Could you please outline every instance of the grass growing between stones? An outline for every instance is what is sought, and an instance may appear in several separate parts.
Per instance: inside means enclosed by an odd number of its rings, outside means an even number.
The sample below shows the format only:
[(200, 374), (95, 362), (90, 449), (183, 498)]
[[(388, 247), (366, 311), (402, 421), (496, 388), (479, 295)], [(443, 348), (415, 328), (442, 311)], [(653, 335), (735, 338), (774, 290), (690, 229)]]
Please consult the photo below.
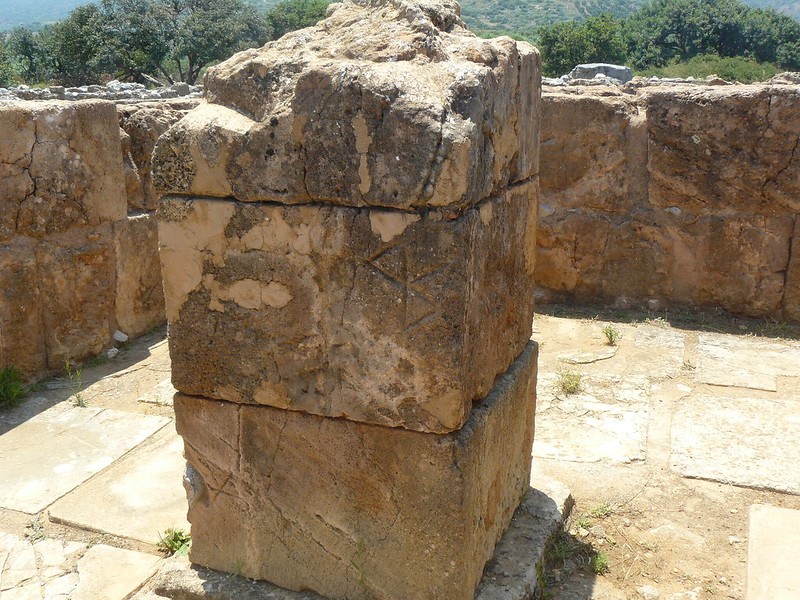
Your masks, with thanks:
[(581, 388), (581, 383), (582, 377), (579, 372), (571, 370), (564, 370), (559, 373), (558, 382), (559, 389), (566, 395), (571, 395), (577, 393)]
[(66, 371), (72, 393), (72, 399), (75, 406), (82, 407), (88, 406), (85, 399), (82, 395), (83, 384), (82, 379), (82, 368), (73, 368), (70, 363), (70, 361), (66, 361), (65, 366)]
[(169, 556), (179, 556), (188, 554), (191, 540), (191, 535), (180, 528), (167, 528), (163, 534), (159, 534), (159, 541), (157, 546), (160, 551)]
[(0, 370), (0, 408), (12, 407), (17, 406), (27, 393), (27, 389), (25, 385), (23, 376), (20, 370), (13, 366), (9, 366)]
[(603, 327), (602, 331), (606, 339), (606, 344), (609, 346), (616, 346), (621, 336), (620, 331), (610, 324)]
[(557, 317), (589, 319), (598, 319), (620, 323), (638, 324), (646, 322), (650, 325), (696, 331), (703, 331), (741, 335), (749, 334), (768, 338), (800, 340), (800, 323), (782, 321), (771, 318), (754, 318), (734, 315), (720, 308), (671, 306), (659, 311), (653, 311), (638, 307), (623, 309), (616, 308), (608, 304), (592, 303), (581, 304), (567, 303), (552, 303), (538, 306), (537, 313)]
[(548, 587), (552, 587), (556, 583), (569, 578), (573, 573), (582, 572), (586, 574), (599, 575), (605, 573), (609, 570), (609, 558), (607, 554), (594, 548), (592, 544), (581, 540), (567, 531), (562, 529), (551, 537), (545, 549), (544, 558), (544, 571), (540, 580), (544, 585), (542, 600), (554, 600), (553, 592), (548, 592)]

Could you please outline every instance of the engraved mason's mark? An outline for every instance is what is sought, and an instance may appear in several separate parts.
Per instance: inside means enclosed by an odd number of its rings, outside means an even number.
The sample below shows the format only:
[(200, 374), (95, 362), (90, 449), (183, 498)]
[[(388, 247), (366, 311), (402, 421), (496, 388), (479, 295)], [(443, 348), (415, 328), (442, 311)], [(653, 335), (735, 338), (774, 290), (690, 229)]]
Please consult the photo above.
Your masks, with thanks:
[(409, 259), (408, 248), (404, 246), (394, 246), (384, 250), (369, 260), (367, 264), (371, 268), (392, 286), (398, 290), (398, 301), (402, 306), (402, 323), (403, 331), (408, 331), (428, 321), (430, 317), (439, 313), (437, 303), (429, 297), (430, 290), (424, 285), (419, 284), (420, 280), (428, 277), (434, 272), (441, 270), (441, 266), (432, 270), (427, 268), (423, 274), (409, 266), (414, 263)]

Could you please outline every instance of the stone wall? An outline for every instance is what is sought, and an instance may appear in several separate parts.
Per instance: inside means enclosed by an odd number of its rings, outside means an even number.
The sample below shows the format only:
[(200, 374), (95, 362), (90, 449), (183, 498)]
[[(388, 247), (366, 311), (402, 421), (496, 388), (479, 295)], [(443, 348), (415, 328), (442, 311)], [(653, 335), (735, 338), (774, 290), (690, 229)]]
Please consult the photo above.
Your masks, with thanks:
[[(0, 106), (0, 368), (14, 364), (30, 377), (63, 369), (66, 361), (93, 356), (109, 346), (117, 329), (133, 337), (165, 321), (155, 219), (152, 186), (149, 182), (147, 139), (157, 127), (148, 123), (147, 135), (140, 135), (132, 125), (128, 136), (121, 128), (117, 108), (112, 102), (17, 101)], [(159, 105), (157, 121), (180, 118)], [(123, 124), (129, 125), (137, 120), (121, 108)]]
[(800, 218), (800, 87), (792, 85), (646, 88), (638, 94), (567, 93), (552, 91), (544, 94), (541, 155), (541, 202), (537, 249), (537, 282), (546, 297), (564, 300), (642, 300), (653, 299), (676, 304), (718, 306), (744, 315), (800, 319)]

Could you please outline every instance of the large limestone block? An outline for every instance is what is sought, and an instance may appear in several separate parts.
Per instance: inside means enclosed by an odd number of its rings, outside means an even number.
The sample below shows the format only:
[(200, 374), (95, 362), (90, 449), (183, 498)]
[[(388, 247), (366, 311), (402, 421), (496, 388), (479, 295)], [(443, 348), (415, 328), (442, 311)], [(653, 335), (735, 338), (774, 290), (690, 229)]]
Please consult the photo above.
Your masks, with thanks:
[(425, 431), (444, 432), (460, 428), (469, 416), (472, 401), (486, 396), (496, 376), (506, 370), (524, 347), (531, 334), (535, 235), (536, 181), (513, 188), (451, 220), (435, 209), (422, 214), (318, 205), (292, 206), (171, 197), (163, 199), (159, 214), (160, 250), (170, 331), (173, 383), (180, 392), (235, 402), (261, 404), (335, 417)]
[(649, 158), (650, 183), (649, 190), (650, 203), (661, 208), (676, 207), (683, 211), (710, 215), (733, 211), (769, 215), (800, 212), (800, 93), (795, 86), (733, 86), (722, 88), (701, 88), (684, 91), (662, 89), (646, 94), (647, 120), (650, 135)]
[(20, 204), (34, 193), (34, 182), (29, 171), (31, 164), (33, 147), (36, 140), (36, 127), (26, 103), (17, 103), (0, 107), (0, 170), (0, 242), (10, 240), (16, 233)]
[(15, 366), (28, 375), (33, 375), (43, 370), (46, 365), (46, 353), (42, 309), (42, 296), (40, 292), (39, 278), (33, 241), (22, 238), (7, 244), (0, 244), (0, 369), (9, 366)]
[(187, 113), (188, 109), (166, 103), (142, 103), (118, 106), (120, 128), (130, 137), (130, 155), (140, 180), (141, 194), (129, 195), (128, 202), (129, 210), (153, 210), (157, 208), (158, 197), (153, 188), (152, 175), (152, 155), (158, 138)]
[(158, 141), (154, 158), (155, 186), (163, 192), (196, 196), (235, 197), (241, 201), (320, 202), (352, 206), (380, 206), (404, 209), (448, 206), (456, 212), (498, 192), (511, 183), (526, 180), (537, 173), (540, 96), (540, 63), (537, 49), (505, 37), (487, 41), (470, 34), (460, 17), (455, 1), (354, 0), (334, 5), (328, 18), (311, 28), (293, 32), (259, 49), (245, 51), (209, 70), (205, 81), (209, 104), (199, 106)]
[(115, 283), (114, 248), (111, 224), (106, 224), (96, 228), (77, 228), (60, 234), (50, 235), (36, 246), (36, 256), (40, 271), (40, 291), (44, 309), (44, 321), (48, 367), (52, 369), (63, 369), (66, 360), (77, 359), (98, 353), (106, 347), (113, 331)]
[(540, 174), (543, 204), (563, 209), (576, 208), (591, 208), (622, 215), (630, 211), (633, 206), (646, 200), (647, 134), (644, 117), (637, 106), (629, 99), (599, 96), (549, 93), (542, 97), (541, 161)]
[(129, 217), (114, 224), (114, 236), (116, 263), (116, 296), (115, 303), (117, 327), (128, 335), (133, 337), (143, 334), (166, 320), (165, 306), (158, 249), (158, 231), (155, 213), (146, 213)]
[(471, 600), (485, 565), (528, 485), (535, 404), (537, 346), (530, 344), (459, 431), (444, 435), (407, 431), (265, 407), (215, 401), (178, 394), (175, 399), (176, 425), (185, 442), (189, 512), (193, 541), (190, 557), (194, 563), (263, 580), (294, 590), (310, 589), (333, 599)]
[(11, 141), (0, 153), (0, 175), (4, 176), (0, 189), (0, 215), (0, 235), (8, 236), (12, 229), (18, 234), (39, 237), (78, 226), (93, 226), (123, 218), (126, 213), (126, 187), (119, 128), (114, 105), (105, 101), (53, 102), (21, 102), (0, 108), (0, 139)]
[(636, 212), (624, 215), (609, 215), (606, 211), (587, 208), (556, 210), (550, 205), (542, 205), (539, 222), (536, 275), (537, 284), (555, 292), (563, 292), (572, 297), (593, 299), (626, 296), (634, 298), (669, 297), (671, 293), (671, 279), (673, 268), (673, 245), (669, 229), (657, 222), (653, 216)]
[(120, 137), (123, 159), (123, 166), (126, 189), (127, 206), (129, 211), (136, 211), (141, 210), (144, 205), (144, 189), (142, 180), (135, 162), (132, 155), (132, 139), (124, 130), (120, 129)]
[(790, 258), (786, 274), (785, 292), (783, 302), (784, 316), (795, 321), (800, 321), (800, 218), (795, 217), (793, 236), (790, 248), (791, 249)]
[(700, 304), (721, 306), (729, 311), (755, 316), (776, 315), (781, 308), (790, 256), (790, 245), (793, 229), (792, 216), (727, 215), (687, 219), (676, 233), (675, 269), (673, 278), (676, 299), (687, 300)]

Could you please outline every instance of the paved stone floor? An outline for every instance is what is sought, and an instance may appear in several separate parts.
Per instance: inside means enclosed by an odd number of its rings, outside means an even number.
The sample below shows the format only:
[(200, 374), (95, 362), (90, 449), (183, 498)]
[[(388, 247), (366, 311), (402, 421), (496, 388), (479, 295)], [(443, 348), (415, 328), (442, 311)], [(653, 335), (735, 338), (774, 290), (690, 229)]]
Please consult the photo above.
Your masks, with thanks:
[[(792, 510), (800, 508), (800, 347), (798, 341), (677, 329), (660, 320), (631, 324), (537, 314), (533, 337), (541, 343), (533, 484), (553, 477), (571, 487), (576, 506), (564, 536), (572, 550), (551, 557), (545, 598), (566, 600), (746, 598), (748, 515), (753, 504)], [(57, 598), (122, 600), (132, 597), (164, 562), (155, 548), (161, 532), (170, 527), (186, 527), (180, 440), (173, 429), (167, 346), (163, 328), (128, 344), (115, 359), (83, 368), (80, 382), (59, 378), (46, 381), (18, 408), (0, 412), (0, 600)], [(603, 328), (610, 324), (621, 337), (616, 346), (607, 346)], [(590, 568), (585, 558), (604, 556), (608, 568)], [(565, 378), (580, 379), (576, 393), (565, 393)], [(761, 575), (767, 569), (762, 540), (758, 560)], [(79, 386), (83, 406), (78, 406), (74, 394)], [(756, 531), (758, 540), (774, 538)]]

